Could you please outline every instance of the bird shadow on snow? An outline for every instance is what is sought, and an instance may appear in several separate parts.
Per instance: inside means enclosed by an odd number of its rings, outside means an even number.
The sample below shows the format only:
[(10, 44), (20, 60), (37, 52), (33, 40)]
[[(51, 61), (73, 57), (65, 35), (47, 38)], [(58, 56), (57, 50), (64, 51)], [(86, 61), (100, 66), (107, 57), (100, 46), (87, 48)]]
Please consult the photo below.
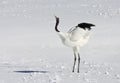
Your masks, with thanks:
[(42, 74), (46, 73), (49, 73), (49, 71), (43, 71), (45, 70), (41, 71), (29, 70), (21, 70), (19, 71), (14, 71), (12, 72), (21, 73), (44, 73)]

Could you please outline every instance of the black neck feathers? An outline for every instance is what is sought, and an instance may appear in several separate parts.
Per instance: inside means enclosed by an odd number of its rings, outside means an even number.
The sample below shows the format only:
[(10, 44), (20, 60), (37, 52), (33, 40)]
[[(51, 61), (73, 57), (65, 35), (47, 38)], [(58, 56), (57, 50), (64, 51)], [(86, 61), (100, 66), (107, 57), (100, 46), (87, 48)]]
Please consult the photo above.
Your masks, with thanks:
[(61, 32), (58, 30), (59, 18), (55, 16), (56, 20), (55, 29), (56, 32)]

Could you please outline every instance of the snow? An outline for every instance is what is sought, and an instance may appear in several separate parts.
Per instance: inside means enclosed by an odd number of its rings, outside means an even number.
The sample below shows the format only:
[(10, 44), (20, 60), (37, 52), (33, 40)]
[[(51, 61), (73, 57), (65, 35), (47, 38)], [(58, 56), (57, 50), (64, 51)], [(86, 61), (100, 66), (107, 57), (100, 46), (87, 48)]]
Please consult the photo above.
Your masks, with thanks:
[[(1, 0), (0, 3), (0, 83), (120, 83), (120, 51), (119, 53), (120, 45), (120, 28), (119, 30), (120, 22), (119, 24), (120, 18), (120, 9), (119, 0), (75, 0), (77, 1), (69, 0), (51, 0), (53, 1), (47, 0)], [(71, 48), (65, 47), (61, 42), (54, 30), (55, 20), (54, 15), (60, 17), (60, 23), (59, 27), (61, 31), (67, 32), (67, 30), (81, 22), (88, 22), (92, 23), (96, 25), (92, 30), (91, 37), (87, 45), (80, 49), (81, 61), (80, 69), (80, 73), (72, 73), (72, 69), (74, 56)]]

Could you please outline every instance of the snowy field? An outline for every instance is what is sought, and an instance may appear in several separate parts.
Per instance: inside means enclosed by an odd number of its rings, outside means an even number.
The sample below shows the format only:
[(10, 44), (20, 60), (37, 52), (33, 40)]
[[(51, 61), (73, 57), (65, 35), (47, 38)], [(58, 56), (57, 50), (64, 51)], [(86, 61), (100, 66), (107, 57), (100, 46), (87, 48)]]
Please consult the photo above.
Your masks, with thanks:
[[(120, 83), (120, 25), (120, 0), (0, 0), (0, 83)], [(92, 30), (92, 35), (87, 45), (80, 49), (81, 61), (80, 69), (80, 73), (72, 73), (73, 60), (74, 58), (73, 54), (72, 49), (64, 46), (62, 44), (54, 29), (55, 24), (55, 20), (54, 15), (60, 17), (60, 23), (59, 27), (61, 31), (67, 32), (71, 27), (75, 26), (79, 23), (84, 22), (88, 22), (92, 23), (96, 25)]]

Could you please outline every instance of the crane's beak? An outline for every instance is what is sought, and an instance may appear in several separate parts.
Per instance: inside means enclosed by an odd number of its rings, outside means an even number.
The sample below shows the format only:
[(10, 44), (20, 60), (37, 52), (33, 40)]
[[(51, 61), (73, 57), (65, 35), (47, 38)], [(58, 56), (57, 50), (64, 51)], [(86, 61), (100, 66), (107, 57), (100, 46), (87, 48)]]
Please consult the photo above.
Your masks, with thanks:
[(57, 19), (59, 19), (59, 17), (55, 16), (53, 16)]

